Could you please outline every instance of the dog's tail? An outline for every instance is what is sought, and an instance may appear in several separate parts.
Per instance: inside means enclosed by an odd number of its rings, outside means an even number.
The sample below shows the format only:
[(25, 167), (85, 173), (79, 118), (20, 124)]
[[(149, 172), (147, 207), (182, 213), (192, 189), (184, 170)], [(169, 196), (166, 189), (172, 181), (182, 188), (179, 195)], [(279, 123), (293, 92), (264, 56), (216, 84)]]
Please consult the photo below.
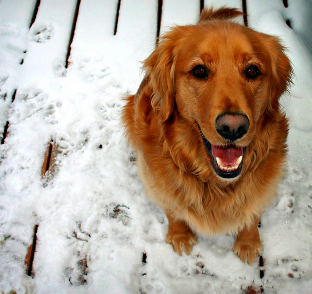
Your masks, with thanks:
[(244, 13), (235, 8), (222, 7), (216, 10), (215, 10), (212, 8), (207, 9), (203, 9), (200, 16), (199, 23), (216, 19), (223, 20), (228, 20), (239, 16), (244, 15)]

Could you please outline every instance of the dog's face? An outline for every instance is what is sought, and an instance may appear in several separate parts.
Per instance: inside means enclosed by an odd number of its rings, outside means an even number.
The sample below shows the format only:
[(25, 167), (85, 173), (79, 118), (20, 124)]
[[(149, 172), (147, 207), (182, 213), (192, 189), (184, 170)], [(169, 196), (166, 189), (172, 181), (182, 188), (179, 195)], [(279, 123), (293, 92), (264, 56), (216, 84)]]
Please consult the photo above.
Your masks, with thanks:
[(291, 71), (290, 63), (277, 39), (277, 38), (259, 33), (234, 23), (222, 21), (212, 21), (202, 25), (181, 27), (177, 27), (167, 34), (159, 46), (145, 62), (154, 90), (154, 105), (158, 108), (164, 122), (172, 115), (174, 108), (186, 120), (192, 125), (197, 127), (202, 136), (202, 141), (211, 159), (211, 165), (214, 171), (219, 177), (227, 179), (237, 178), (241, 173), (244, 161), (244, 154), (257, 133), (261, 131), (261, 122), (265, 116), (269, 117), (279, 110), (278, 98), (285, 91)]

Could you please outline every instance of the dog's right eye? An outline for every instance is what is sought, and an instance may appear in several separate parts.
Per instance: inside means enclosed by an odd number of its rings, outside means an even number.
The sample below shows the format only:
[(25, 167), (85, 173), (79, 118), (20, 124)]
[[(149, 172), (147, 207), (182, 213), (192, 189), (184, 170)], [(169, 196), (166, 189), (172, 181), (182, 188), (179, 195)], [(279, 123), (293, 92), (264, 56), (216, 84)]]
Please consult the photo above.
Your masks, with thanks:
[(251, 65), (249, 66), (248, 66), (245, 72), (246, 78), (249, 79), (256, 79), (261, 73), (259, 68), (255, 65)]
[(198, 65), (194, 67), (191, 71), (192, 75), (197, 78), (200, 79), (207, 79), (208, 77), (208, 72), (207, 68), (203, 65)]

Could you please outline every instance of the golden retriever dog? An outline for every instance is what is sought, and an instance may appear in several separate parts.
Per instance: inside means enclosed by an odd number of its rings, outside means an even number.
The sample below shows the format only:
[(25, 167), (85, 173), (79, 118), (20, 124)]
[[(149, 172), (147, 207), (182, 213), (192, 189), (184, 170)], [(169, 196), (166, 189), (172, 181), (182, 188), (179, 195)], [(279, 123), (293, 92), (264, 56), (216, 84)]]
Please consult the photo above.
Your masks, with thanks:
[(169, 224), (166, 240), (178, 254), (190, 254), (193, 246), (197, 241), (195, 232), (211, 235), (222, 234), (237, 234), (233, 249), (243, 262), (253, 263), (261, 251), (261, 244), (258, 228), (259, 219), (264, 210), (277, 195), (278, 184), (283, 174), (286, 154), (286, 141), (288, 130), (288, 122), (279, 105), (279, 97), (286, 90), (291, 78), (291, 65), (278, 38), (257, 32), (229, 20), (243, 14), (237, 10), (224, 7), (217, 10), (204, 10), (197, 25), (179, 26), (173, 28), (161, 38), (159, 45), (144, 62), (145, 76), (136, 95), (129, 96), (123, 111), (122, 118), (129, 141), (136, 151), (140, 177), (144, 185), (147, 196), (165, 210)]

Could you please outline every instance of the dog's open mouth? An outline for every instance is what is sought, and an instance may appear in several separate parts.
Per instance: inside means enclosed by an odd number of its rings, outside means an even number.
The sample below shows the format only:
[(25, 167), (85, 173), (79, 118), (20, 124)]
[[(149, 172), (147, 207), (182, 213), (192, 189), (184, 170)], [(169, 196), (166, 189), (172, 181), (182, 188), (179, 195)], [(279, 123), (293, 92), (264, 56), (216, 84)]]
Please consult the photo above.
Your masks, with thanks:
[(230, 144), (225, 146), (220, 146), (212, 145), (205, 137), (202, 133), (201, 133), (205, 147), (208, 153), (212, 159), (212, 165), (217, 175), (223, 178), (230, 179), (239, 176), (242, 170), (243, 164), (243, 160), (244, 154), (246, 150), (246, 147), (241, 147), (234, 144)]

